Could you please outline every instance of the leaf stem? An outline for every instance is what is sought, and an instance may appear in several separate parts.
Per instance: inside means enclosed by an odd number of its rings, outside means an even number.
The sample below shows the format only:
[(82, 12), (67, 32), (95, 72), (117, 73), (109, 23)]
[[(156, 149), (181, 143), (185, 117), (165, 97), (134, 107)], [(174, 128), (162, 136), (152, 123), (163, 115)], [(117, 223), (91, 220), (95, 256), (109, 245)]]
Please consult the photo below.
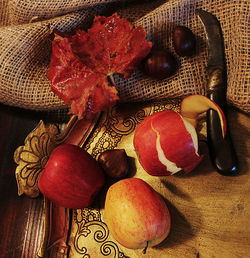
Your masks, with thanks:
[(110, 74), (109, 76), (108, 74), (108, 78), (112, 85), (112, 86), (116, 86), (115, 81), (113, 75), (114, 74)]

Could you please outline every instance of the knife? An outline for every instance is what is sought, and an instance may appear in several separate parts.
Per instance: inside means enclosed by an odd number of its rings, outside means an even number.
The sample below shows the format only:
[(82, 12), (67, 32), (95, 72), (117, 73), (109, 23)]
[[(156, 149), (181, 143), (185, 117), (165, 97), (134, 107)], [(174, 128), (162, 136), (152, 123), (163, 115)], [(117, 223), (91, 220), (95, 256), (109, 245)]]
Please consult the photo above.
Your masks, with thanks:
[[(201, 9), (197, 9), (196, 12), (202, 23), (205, 31), (208, 47), (208, 61), (206, 70), (208, 74), (207, 96), (217, 104), (221, 108), (225, 115), (227, 122), (227, 103), (226, 99), (227, 85), (226, 62), (225, 61), (224, 42), (220, 24), (217, 18), (212, 14)], [(214, 166), (219, 173), (226, 176), (230, 176), (237, 175), (239, 171), (237, 158), (230, 134), (229, 126), (227, 123), (227, 131), (223, 140), (221, 130), (221, 126), (217, 112), (213, 110), (209, 110), (207, 113), (207, 137), (208, 145), (211, 161)]]

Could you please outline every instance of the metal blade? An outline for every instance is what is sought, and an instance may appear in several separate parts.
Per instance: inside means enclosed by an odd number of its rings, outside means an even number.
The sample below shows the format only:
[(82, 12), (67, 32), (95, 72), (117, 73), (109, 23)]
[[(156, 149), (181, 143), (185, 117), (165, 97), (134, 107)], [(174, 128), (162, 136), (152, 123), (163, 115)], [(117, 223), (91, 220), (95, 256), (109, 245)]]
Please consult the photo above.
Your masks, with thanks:
[(216, 17), (210, 13), (200, 9), (197, 9), (196, 12), (202, 23), (204, 27), (206, 35), (208, 46), (208, 59), (207, 70), (209, 74), (211, 72), (210, 71), (218, 68), (224, 70), (225, 68), (224, 44), (224, 42), (220, 24)]

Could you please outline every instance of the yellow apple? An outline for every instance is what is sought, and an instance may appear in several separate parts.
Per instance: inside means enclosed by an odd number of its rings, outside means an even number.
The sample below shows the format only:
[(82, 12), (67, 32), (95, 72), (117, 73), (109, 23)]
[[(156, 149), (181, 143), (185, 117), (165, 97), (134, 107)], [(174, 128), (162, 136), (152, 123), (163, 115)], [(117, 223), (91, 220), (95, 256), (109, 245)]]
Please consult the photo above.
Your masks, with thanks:
[(105, 201), (104, 216), (105, 221), (107, 224), (111, 234), (118, 243), (129, 249), (139, 249), (160, 244), (169, 234), (171, 222), (170, 214), (165, 202), (162, 198), (159, 193), (154, 190), (150, 185), (141, 179), (137, 178), (129, 178), (118, 181), (108, 189)]

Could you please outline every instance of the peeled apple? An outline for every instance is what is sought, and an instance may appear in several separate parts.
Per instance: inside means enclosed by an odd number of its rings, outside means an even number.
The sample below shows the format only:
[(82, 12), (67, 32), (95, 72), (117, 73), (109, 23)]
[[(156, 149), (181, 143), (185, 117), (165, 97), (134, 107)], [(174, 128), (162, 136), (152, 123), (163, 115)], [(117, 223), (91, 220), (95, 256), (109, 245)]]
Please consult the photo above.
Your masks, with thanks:
[(198, 144), (197, 135), (194, 127), (183, 119), (179, 114), (171, 110), (166, 110), (154, 114), (143, 120), (136, 130), (134, 138), (134, 146), (140, 162), (144, 169), (150, 174), (156, 176), (173, 174), (183, 169), (187, 173), (199, 164), (202, 158), (198, 153)]
[(151, 115), (142, 121), (140, 125), (136, 128), (133, 142), (136, 153), (140, 163), (146, 172), (154, 176), (165, 176), (174, 174), (182, 170), (186, 173), (188, 173), (194, 169), (202, 160), (203, 156), (199, 154), (198, 145), (198, 138), (196, 130), (197, 121), (199, 114), (205, 112), (211, 108), (217, 111), (220, 118), (223, 137), (226, 132), (226, 121), (223, 113), (216, 103), (204, 96), (200, 95), (190, 95), (182, 100), (180, 113), (170, 110), (161, 111)]

